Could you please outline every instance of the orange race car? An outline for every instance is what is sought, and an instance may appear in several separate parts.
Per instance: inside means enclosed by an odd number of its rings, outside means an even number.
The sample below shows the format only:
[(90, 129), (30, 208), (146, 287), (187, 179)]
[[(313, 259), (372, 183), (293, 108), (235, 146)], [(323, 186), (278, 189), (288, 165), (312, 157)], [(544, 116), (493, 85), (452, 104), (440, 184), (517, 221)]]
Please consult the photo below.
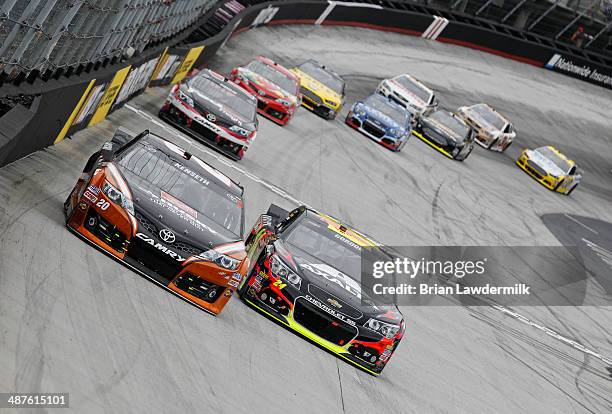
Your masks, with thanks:
[(245, 274), (247, 265), (245, 247), (241, 236), (244, 230), (243, 188), (216, 169), (172, 143), (147, 131), (136, 135), (120, 128), (112, 139), (90, 157), (81, 176), (63, 205), (68, 229), (142, 275), (152, 280), (185, 300), (210, 313), (217, 314), (223, 309)]

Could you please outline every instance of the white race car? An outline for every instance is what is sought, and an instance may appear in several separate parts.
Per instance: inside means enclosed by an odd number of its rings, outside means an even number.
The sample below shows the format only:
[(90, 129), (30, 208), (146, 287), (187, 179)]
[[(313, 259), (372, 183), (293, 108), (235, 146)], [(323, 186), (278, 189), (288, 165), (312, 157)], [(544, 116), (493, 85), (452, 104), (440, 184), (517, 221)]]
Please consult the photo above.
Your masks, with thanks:
[(513, 124), (500, 114), (493, 108), (486, 104), (482, 103), (471, 106), (458, 108), (457, 115), (472, 126), (475, 132), (475, 142), (481, 146), (488, 149), (500, 152), (505, 151), (512, 143), (516, 136), (516, 132)]
[(377, 87), (376, 92), (394, 101), (404, 107), (411, 112), (417, 115), (424, 115), (434, 111), (438, 106), (438, 102), (436, 97), (434, 91), (415, 78), (407, 74), (403, 74), (392, 78), (383, 80)]

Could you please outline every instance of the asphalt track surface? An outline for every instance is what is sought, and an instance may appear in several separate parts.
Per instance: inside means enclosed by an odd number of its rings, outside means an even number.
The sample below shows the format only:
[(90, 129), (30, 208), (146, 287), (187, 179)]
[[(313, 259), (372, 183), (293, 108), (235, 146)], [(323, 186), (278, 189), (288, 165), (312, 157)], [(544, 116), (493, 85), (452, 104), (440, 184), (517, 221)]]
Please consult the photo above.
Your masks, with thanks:
[[(61, 144), (11, 164), (0, 171), (0, 392), (69, 392), (72, 412), (303, 412), (602, 413), (612, 411), (611, 367), (599, 357), (612, 357), (612, 307), (538, 307), (514, 309), (538, 326), (488, 307), (404, 307), (408, 332), (391, 362), (379, 379), (363, 373), (269, 321), (234, 298), (217, 319), (182, 301), (82, 242), (63, 227), (62, 204), (88, 157), (121, 125), (136, 131), (148, 128), (175, 141), (246, 185), (247, 227), (273, 202), (289, 208), (301, 201), (342, 219), (387, 244), (450, 245), (559, 245), (559, 240), (540, 217), (551, 212), (570, 220), (578, 231), (598, 233), (580, 217), (612, 221), (612, 150), (610, 132), (610, 92), (560, 75), (475, 51), (404, 36), (357, 29), (298, 26), (255, 29), (232, 38), (210, 65), (223, 73), (261, 53), (289, 66), (312, 56), (328, 64), (348, 80), (348, 103), (371, 93), (381, 78), (407, 71), (429, 83), (439, 94), (442, 103), (452, 108), (486, 100), (516, 122), (519, 138), (506, 154), (491, 153), (477, 147), (465, 163), (450, 160), (413, 138), (400, 154), (389, 152), (342, 124), (348, 105), (336, 121), (325, 121), (301, 108), (289, 126), (282, 128), (262, 119), (258, 139), (239, 164), (189, 142), (155, 117), (168, 90), (154, 87), (92, 129), (84, 130)], [(574, 158), (584, 170), (584, 183), (568, 198), (542, 188), (513, 164), (521, 148), (553, 143)], [(592, 354), (569, 345), (544, 327), (586, 346)]]

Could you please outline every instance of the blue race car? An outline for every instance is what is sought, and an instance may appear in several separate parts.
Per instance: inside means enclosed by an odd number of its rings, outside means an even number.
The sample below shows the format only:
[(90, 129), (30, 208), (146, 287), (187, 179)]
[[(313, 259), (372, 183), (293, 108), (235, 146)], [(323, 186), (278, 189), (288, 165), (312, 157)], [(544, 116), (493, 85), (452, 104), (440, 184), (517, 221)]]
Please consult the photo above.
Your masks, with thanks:
[(357, 101), (349, 112), (346, 118), (345, 123), (365, 135), (389, 149), (393, 151), (399, 152), (405, 144), (411, 135), (413, 114), (403, 107), (378, 94), (373, 94), (361, 101)]

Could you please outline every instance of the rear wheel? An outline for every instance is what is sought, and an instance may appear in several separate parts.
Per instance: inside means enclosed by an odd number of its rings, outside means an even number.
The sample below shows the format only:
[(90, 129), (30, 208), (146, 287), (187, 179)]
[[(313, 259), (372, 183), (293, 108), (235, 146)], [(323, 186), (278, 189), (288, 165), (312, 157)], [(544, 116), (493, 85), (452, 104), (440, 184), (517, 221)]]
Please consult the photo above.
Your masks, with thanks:
[(240, 161), (244, 156), (245, 152), (244, 146), (239, 146), (236, 152), (236, 154), (237, 156)]

